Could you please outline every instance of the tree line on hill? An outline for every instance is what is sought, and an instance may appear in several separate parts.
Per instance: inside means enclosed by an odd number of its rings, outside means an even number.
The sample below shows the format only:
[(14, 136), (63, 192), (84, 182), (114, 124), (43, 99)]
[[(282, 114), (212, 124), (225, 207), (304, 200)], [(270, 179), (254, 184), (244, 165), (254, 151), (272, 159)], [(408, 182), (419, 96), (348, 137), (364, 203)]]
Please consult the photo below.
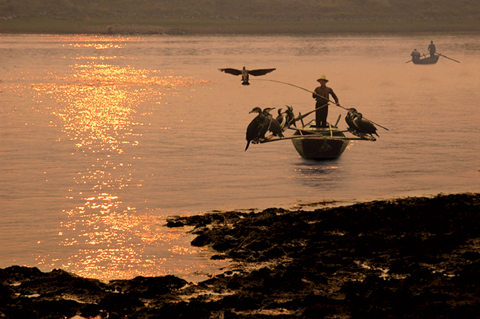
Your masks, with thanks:
[(241, 1), (229, 0), (5, 0), (0, 3), (0, 19), (9, 19), (47, 17), (55, 19), (78, 20), (83, 20), (91, 18), (102, 18), (123, 17), (153, 19), (211, 19), (261, 21), (320, 21), (324, 20), (393, 21), (452, 20), (480, 20), (480, 7), (477, 0), (418, 0), (414, 2), (410, 0), (245, 0)]

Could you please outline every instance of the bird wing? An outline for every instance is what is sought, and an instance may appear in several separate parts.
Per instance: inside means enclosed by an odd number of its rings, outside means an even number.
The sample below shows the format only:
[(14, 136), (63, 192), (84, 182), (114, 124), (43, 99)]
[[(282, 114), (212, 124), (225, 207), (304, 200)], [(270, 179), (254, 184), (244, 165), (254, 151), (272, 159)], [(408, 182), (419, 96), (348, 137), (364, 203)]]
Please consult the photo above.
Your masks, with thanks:
[(282, 130), (282, 128), (280, 124), (277, 120), (272, 118), (272, 120), (269, 129), (275, 136), (283, 137)]
[(257, 76), (264, 75), (273, 71), (277, 69), (276, 68), (273, 68), (269, 69), (263, 69), (249, 70), (248, 73), (254, 76)]
[(353, 121), (353, 122), (358, 129), (358, 131), (363, 133), (374, 134), (376, 131), (377, 130), (375, 126), (371, 123), (362, 119), (363, 118), (356, 117)]
[(235, 69), (231, 68), (226, 68), (222, 69), (219, 69), (220, 71), (230, 74), (234, 75), (238, 75), (242, 74), (242, 70)]
[(260, 113), (251, 121), (247, 128), (246, 135), (247, 142), (249, 140), (253, 140), (260, 137), (260, 130), (261, 132), (266, 124), (265, 121), (265, 117), (264, 115)]
[(266, 134), (270, 127), (271, 122), (273, 118), (270, 116), (268, 117), (264, 117), (263, 122), (260, 124), (258, 134), (258, 138), (265, 138), (265, 134)]

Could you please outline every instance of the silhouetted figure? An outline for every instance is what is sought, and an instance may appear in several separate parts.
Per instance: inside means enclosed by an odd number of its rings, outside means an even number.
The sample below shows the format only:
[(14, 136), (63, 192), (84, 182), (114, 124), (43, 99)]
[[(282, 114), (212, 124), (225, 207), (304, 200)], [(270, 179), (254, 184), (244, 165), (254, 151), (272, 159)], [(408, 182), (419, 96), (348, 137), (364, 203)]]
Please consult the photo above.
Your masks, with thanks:
[(317, 80), (321, 85), (314, 90), (313, 98), (317, 101), (315, 106), (316, 112), (316, 127), (327, 127), (327, 119), (328, 111), (329, 95), (331, 95), (335, 101), (336, 105), (340, 106), (339, 101), (336, 95), (331, 88), (326, 86), (327, 80), (325, 75), (323, 75)]
[(431, 59), (432, 58), (434, 57), (436, 52), (436, 48), (434, 44), (433, 45), (433, 41), (431, 41), (430, 46), (429, 44), (428, 50), (430, 54)]
[(411, 54), (412, 58), (412, 60), (419, 60), (420, 58), (420, 54), (415, 48), (414, 50)]

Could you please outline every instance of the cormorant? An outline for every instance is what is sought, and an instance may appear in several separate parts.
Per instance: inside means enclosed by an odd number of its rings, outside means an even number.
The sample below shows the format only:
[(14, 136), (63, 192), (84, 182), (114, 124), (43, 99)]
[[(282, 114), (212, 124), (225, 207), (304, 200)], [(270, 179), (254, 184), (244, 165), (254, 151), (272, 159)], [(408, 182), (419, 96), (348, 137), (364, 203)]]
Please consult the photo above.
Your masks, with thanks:
[(291, 124), (295, 125), (294, 121), (295, 117), (293, 111), (293, 107), (291, 107), (287, 105), (287, 110), (284, 112), (282, 112), (282, 108), (278, 110), (278, 115), (276, 119), (279, 123), (282, 130), (283, 131), (285, 131)]
[(255, 76), (257, 76), (264, 75), (273, 71), (277, 69), (273, 68), (269, 69), (263, 69), (247, 70), (244, 65), (243, 70), (241, 70), (230, 68), (218, 69), (221, 71), (229, 74), (236, 75), (236, 76), (241, 74), (242, 76), (242, 85), (250, 85), (249, 80), (249, 74)]
[(357, 116), (357, 111), (355, 108), (351, 108), (347, 110), (349, 111), (345, 117), (345, 120), (347, 124), (351, 130), (356, 130), (356, 127), (354, 123), (354, 120)]
[(276, 120), (279, 124), (282, 129), (286, 126), (287, 122), (287, 113), (285, 112), (282, 113), (282, 110), (281, 107), (278, 111), (278, 115), (276, 119)]
[(259, 113), (250, 123), (247, 128), (246, 135), (247, 144), (245, 150), (247, 150), (251, 141), (255, 142), (260, 140), (265, 139), (265, 134), (270, 130), (275, 136), (284, 137), (282, 133), (282, 129), (279, 124), (277, 120), (273, 118), (269, 112), (275, 108), (266, 108), (262, 111), (259, 107), (255, 107), (248, 113)]
[(262, 111), (260, 107), (255, 107), (248, 113), (258, 113), (258, 114), (250, 123), (247, 128), (246, 135), (247, 144), (245, 150), (245, 151), (248, 149), (250, 142), (255, 140), (259, 138), (259, 134), (262, 129), (266, 124), (265, 120), (265, 116)]
[(287, 115), (287, 122), (286, 127), (290, 126), (292, 123), (295, 127), (295, 116), (293, 112), (293, 107), (291, 107), (287, 105), (287, 111), (285, 112)]
[(282, 129), (280, 125), (277, 120), (273, 118), (273, 116), (269, 112), (275, 108), (270, 108), (266, 107), (262, 112), (265, 117), (265, 121), (266, 125), (264, 126), (260, 132), (259, 138), (265, 138), (265, 134), (269, 131), (273, 133), (274, 136), (284, 137), (282, 131)]
[(365, 120), (363, 120), (363, 117), (361, 113), (356, 113), (356, 117), (352, 120), (356, 128), (357, 132), (361, 133), (368, 134), (373, 137), (373, 134), (377, 135), (379, 138), (379, 136), (376, 132), (377, 130), (375, 126), (371, 123)]

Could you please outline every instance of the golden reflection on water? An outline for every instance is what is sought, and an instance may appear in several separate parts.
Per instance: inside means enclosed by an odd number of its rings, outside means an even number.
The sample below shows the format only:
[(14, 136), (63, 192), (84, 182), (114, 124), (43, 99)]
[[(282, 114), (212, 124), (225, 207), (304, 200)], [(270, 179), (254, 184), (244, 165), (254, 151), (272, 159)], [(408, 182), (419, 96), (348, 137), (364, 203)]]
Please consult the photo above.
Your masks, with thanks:
[[(75, 248), (67, 259), (52, 255), (40, 258), (40, 263), (53, 267), (60, 267), (84, 276), (102, 279), (129, 278), (139, 275), (154, 275), (167, 274), (162, 267), (166, 260), (166, 256), (153, 253), (151, 247), (162, 247), (180, 239), (181, 234), (166, 230), (160, 225), (165, 222), (148, 212), (139, 212), (133, 203), (124, 202), (120, 192), (129, 187), (142, 188), (142, 181), (135, 173), (135, 163), (141, 163), (142, 157), (136, 156), (135, 148), (141, 144), (142, 134), (135, 128), (144, 125), (139, 119), (138, 112), (142, 103), (155, 101), (156, 106), (168, 90), (177, 86), (187, 86), (197, 83), (192, 79), (169, 74), (164, 76), (159, 70), (138, 69), (132, 66), (120, 66), (108, 63), (125, 59), (117, 56), (92, 56), (83, 54), (72, 58), (71, 72), (66, 75), (49, 74), (46, 81), (31, 86), (35, 93), (35, 101), (42, 102), (46, 96), (58, 102), (47, 111), (59, 118), (61, 131), (75, 144), (76, 152), (72, 156), (83, 158), (84, 167), (79, 167), (77, 175), (73, 177), (72, 187), (68, 191), (67, 199), (83, 203), (63, 211), (68, 217), (68, 222), (62, 224), (59, 233), (61, 247)], [(88, 43), (83, 41), (69, 45), (78, 49), (93, 48), (97, 50), (116, 50), (124, 47), (126, 43), (118, 44), (101, 42)], [(162, 249), (172, 255), (183, 256), (197, 253), (198, 249), (187, 246), (174, 246)], [(154, 109), (140, 115), (146, 115)]]
[(120, 49), (124, 47), (125, 46), (121, 44), (105, 43), (77, 43), (73, 44), (70, 44), (71, 47), (78, 48), (88, 48), (92, 47), (96, 49), (97, 50), (104, 50), (113, 48), (118, 49)]

